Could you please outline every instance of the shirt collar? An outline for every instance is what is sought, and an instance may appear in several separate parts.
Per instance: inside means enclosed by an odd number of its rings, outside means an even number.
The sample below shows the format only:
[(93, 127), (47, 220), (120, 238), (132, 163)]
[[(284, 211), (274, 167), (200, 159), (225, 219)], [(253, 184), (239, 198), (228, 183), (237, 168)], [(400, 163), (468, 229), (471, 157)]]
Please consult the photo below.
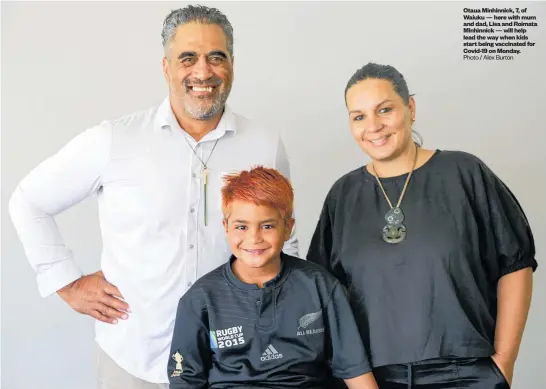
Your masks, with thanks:
[[(272, 279), (263, 284), (264, 288), (272, 287), (276, 287), (282, 284), (286, 279), (290, 271), (289, 257), (281, 251), (281, 265), (279, 273)], [(230, 260), (226, 263), (225, 268), (225, 272), (228, 279), (230, 283), (234, 285), (240, 289), (251, 290), (259, 290), (260, 288), (255, 284), (249, 284), (245, 283), (238, 278), (234, 273), (232, 269), (232, 263), (237, 258), (233, 255), (231, 255)]]
[[(156, 116), (156, 124), (159, 129), (174, 129), (184, 131), (179, 125), (177, 120), (172, 110), (169, 97), (166, 97), (159, 107)], [(217, 131), (220, 136), (229, 131), (230, 132), (236, 133), (236, 122), (234, 114), (227, 104), (225, 105), (223, 114), (215, 130)]]

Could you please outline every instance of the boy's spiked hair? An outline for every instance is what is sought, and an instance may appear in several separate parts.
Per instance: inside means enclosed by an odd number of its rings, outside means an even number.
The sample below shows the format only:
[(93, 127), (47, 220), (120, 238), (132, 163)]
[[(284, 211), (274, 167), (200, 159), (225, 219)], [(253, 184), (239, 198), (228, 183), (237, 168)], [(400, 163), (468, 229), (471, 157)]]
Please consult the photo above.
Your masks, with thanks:
[(293, 189), (288, 179), (282, 175), (279, 171), (261, 166), (257, 166), (247, 171), (243, 171), (230, 175), (224, 176), (224, 185), (222, 189), (222, 203), (224, 212), (233, 201), (238, 200), (247, 202), (251, 202), (257, 205), (268, 206), (276, 209), (280, 212), (282, 219), (287, 220), (292, 217), (294, 197)]

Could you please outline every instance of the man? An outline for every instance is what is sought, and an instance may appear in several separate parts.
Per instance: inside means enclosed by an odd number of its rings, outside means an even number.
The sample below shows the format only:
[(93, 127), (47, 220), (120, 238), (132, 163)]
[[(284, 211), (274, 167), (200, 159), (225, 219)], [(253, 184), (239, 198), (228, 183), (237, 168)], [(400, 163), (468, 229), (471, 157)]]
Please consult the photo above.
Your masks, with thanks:
[[(279, 135), (233, 113), (226, 104), (233, 80), (233, 30), (227, 18), (216, 9), (199, 6), (190, 6), (172, 12), (165, 18), (162, 34), (164, 48), (163, 69), (170, 96), (158, 107), (102, 123), (81, 133), (54, 155), (39, 165), (22, 180), (10, 200), (10, 213), (30, 263), (36, 271), (40, 294), (44, 297), (56, 292), (75, 310), (96, 319), (96, 340), (98, 344), (98, 370), (101, 389), (147, 389), (166, 388), (168, 380), (166, 367), (178, 299), (197, 279), (224, 262), (229, 253), (222, 226), (220, 186), (223, 175), (259, 164), (276, 168), (288, 176), (289, 164)], [(66, 246), (55, 223), (54, 216), (91, 195), (97, 195), (103, 242), (100, 272), (83, 276), (70, 251)], [(297, 240), (294, 233), (285, 246), (285, 253), (297, 256)]]
[(378, 389), (343, 286), (325, 268), (281, 252), (284, 242), (289, 239), (294, 222), (293, 213), (293, 190), (288, 180), (275, 169), (257, 167), (227, 177), (222, 192), (225, 229), (232, 256), (226, 263), (199, 279), (180, 300), (175, 325), (168, 369), (171, 389), (212, 389), (233, 388), (246, 389), (267, 388), (330, 389), (330, 366), (334, 376), (343, 379), (349, 389)]

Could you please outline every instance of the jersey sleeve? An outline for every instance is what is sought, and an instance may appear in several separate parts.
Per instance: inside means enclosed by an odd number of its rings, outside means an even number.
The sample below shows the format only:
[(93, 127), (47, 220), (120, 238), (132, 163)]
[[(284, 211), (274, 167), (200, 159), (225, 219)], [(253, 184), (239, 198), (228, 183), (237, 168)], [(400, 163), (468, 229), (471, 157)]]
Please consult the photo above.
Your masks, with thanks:
[(186, 293), (180, 300), (177, 311), (171, 348), (167, 369), (170, 384), (169, 389), (198, 389), (207, 387), (209, 374), (212, 364), (212, 358), (210, 347), (209, 331), (207, 326), (203, 320), (203, 315), (206, 315), (206, 309), (197, 314), (191, 302), (190, 293)]
[(333, 290), (331, 298), (325, 310), (327, 317), (327, 325), (329, 332), (329, 355), (331, 362), (332, 373), (335, 377), (343, 379), (353, 378), (369, 372), (372, 370), (364, 347), (350, 306), (342, 285), (338, 282)]

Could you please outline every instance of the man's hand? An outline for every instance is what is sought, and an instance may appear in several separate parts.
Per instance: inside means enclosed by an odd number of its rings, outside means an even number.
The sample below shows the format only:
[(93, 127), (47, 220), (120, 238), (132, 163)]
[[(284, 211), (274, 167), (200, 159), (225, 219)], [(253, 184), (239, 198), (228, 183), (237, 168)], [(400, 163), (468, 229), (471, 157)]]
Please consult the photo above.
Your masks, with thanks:
[(57, 292), (62, 299), (72, 308), (79, 313), (88, 315), (103, 322), (113, 324), (117, 324), (117, 319), (122, 319), (124, 320), (128, 318), (127, 312), (131, 312), (128, 305), (123, 298), (117, 287), (109, 283), (105, 278), (101, 270), (97, 272), (83, 277), (62, 288)]
[(493, 362), (495, 363), (503, 375), (510, 386), (512, 385), (512, 382), (515, 362), (512, 359), (496, 353), (497, 354), (492, 355)]

